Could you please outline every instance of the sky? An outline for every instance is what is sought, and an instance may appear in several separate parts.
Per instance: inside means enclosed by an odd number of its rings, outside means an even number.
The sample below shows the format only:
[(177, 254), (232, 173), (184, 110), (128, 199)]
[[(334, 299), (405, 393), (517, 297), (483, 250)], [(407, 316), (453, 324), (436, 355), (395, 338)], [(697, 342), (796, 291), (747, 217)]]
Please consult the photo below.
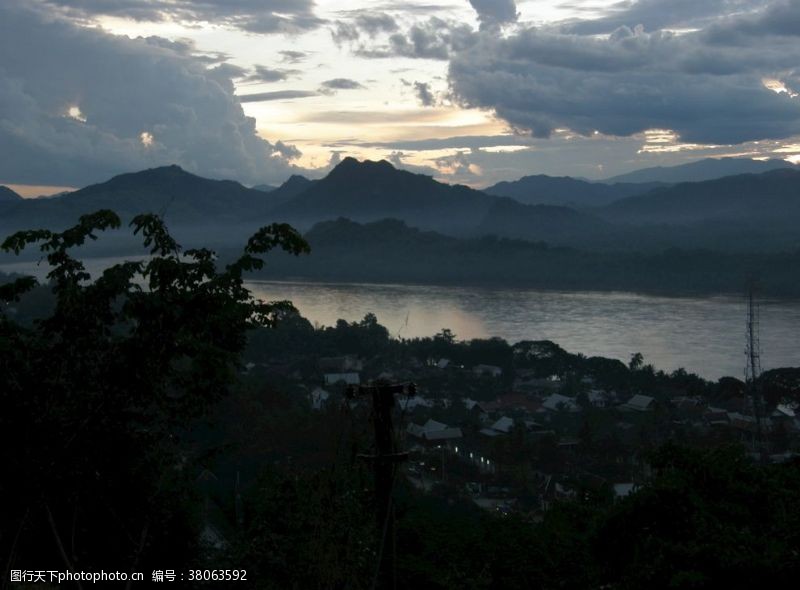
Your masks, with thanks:
[(345, 156), (378, 159), (449, 182), (481, 187), (531, 174), (568, 175), (598, 180), (647, 166), (678, 164), (710, 156), (800, 159), (800, 0), (410, 0), (397, 2), (306, 0), (5, 0), (0, 3), (0, 181), (28, 197), (104, 181), (116, 174), (174, 163), (206, 177), (235, 179), (247, 185), (281, 183), (292, 174), (320, 177)]

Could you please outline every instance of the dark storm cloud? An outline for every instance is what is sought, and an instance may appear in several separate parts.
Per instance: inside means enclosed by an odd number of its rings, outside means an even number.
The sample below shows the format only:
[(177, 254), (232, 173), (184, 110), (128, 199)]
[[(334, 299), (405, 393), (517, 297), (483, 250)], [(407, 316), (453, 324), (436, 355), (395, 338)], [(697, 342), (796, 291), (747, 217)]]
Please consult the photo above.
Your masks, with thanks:
[(281, 90), (279, 91), (266, 92), (241, 95), (237, 96), (237, 97), (241, 103), (265, 102), (270, 101), (312, 97), (318, 95), (318, 93), (312, 91), (292, 90)]
[(399, 27), (394, 17), (384, 12), (379, 12), (364, 10), (354, 10), (342, 14), (347, 17), (337, 21), (331, 30), (332, 39), (339, 45), (347, 43), (354, 43), (363, 37), (374, 38), (381, 33), (390, 33), (396, 31)]
[(322, 88), (330, 90), (341, 90), (362, 89), (366, 88), (364, 86), (355, 80), (346, 78), (336, 78), (334, 79), (327, 80), (321, 83)]
[(256, 65), (253, 70), (253, 72), (245, 79), (249, 82), (263, 82), (267, 83), (271, 82), (284, 81), (290, 77), (295, 76), (301, 73), (300, 70), (294, 69), (281, 69), (271, 68), (261, 65)]
[(293, 145), (287, 144), (279, 140), (274, 145), (275, 152), (279, 154), (287, 160), (293, 160), (301, 157), (302, 153), (297, 147)]
[(285, 50), (277, 52), (282, 56), (282, 61), (286, 63), (290, 63), (294, 64), (303, 62), (309, 55), (307, 52), (290, 50)]
[(316, 28), (325, 22), (314, 14), (314, 0), (227, 0), (223, 1), (209, 0), (33, 0), (37, 4), (53, 7), (72, 17), (87, 18), (103, 15), (129, 18), (141, 21), (157, 22), (167, 20), (198, 22), (204, 21), (258, 33), (295, 33)]
[(399, 28), (397, 23), (391, 15), (379, 12), (362, 12), (356, 16), (355, 21), (359, 28), (368, 34), (373, 36), (380, 33), (393, 32)]
[(482, 34), (480, 43), (456, 55), (450, 62), (449, 79), (453, 96), (464, 105), (492, 109), (515, 128), (530, 130), (535, 136), (546, 137), (556, 128), (568, 128), (586, 136), (595, 131), (625, 137), (654, 127), (675, 130), (685, 142), (737, 144), (748, 140), (787, 137), (800, 132), (800, 101), (786, 93), (776, 93), (764, 87), (763, 78), (779, 78), (793, 89), (800, 61), (800, 44), (795, 36), (799, 29), (789, 25), (797, 17), (800, 3), (774, 2), (758, 13), (727, 17), (699, 31), (678, 35), (660, 31), (649, 33), (639, 28), (621, 27), (605, 38), (528, 29), (506, 38)]
[(577, 22), (566, 26), (565, 30), (582, 34), (596, 34), (609, 33), (622, 26), (634, 27), (640, 24), (648, 31), (687, 25), (694, 26), (710, 19), (718, 19), (724, 16), (745, 11), (754, 10), (767, 4), (769, 0), (668, 0), (631, 0), (614, 3), (602, 18)]
[(516, 21), (518, 16), (515, 0), (469, 0), (469, 2), (478, 15), (482, 27), (490, 27)]
[(706, 39), (724, 45), (731, 45), (744, 44), (760, 40), (765, 41), (764, 37), (770, 37), (769, 41), (774, 42), (773, 37), (786, 37), (790, 39), (800, 37), (800, 3), (795, 0), (772, 2), (765, 9), (738, 16), (734, 18), (723, 19), (708, 27)]
[(223, 63), (208, 70), (208, 75), (213, 76), (224, 84), (226, 80), (236, 79), (245, 77), (248, 73), (248, 69), (229, 63)]
[(104, 179), (114, 174), (174, 162), (191, 171), (213, 177), (233, 178), (246, 182), (279, 181), (292, 171), (284, 156), (288, 151), (258, 137), (254, 119), (245, 116), (230, 79), (222, 68), (207, 69), (207, 64), (185, 49), (180, 51), (166, 43), (110, 35), (98, 29), (80, 27), (51, 16), (45, 17), (30, 9), (28, 3), (6, 0), (0, 4), (0, 176), (7, 182), (76, 186)]
[(454, 53), (465, 49), (475, 44), (478, 38), (476, 32), (468, 25), (431, 16), (428, 20), (415, 23), (402, 32), (398, 32), (389, 36), (388, 43), (382, 44), (362, 45), (353, 50), (357, 55), (367, 58), (383, 58), (402, 57), (420, 59), (447, 60)]
[(427, 107), (435, 106), (437, 103), (436, 97), (431, 90), (430, 84), (416, 81), (413, 84), (415, 94), (420, 104)]

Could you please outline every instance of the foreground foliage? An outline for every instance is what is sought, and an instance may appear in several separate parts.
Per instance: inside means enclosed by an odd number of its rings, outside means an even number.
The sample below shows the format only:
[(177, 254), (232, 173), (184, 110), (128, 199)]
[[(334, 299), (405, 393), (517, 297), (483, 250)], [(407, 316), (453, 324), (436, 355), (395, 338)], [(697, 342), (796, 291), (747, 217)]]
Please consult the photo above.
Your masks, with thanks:
[[(242, 273), (263, 267), (261, 255), (277, 247), (295, 255), (309, 251), (307, 243), (290, 227), (282, 223), (263, 228), (249, 240), (241, 257), (218, 272), (213, 252), (203, 249), (182, 251), (158, 216), (138, 215), (131, 224), (152, 254), (147, 260), (113, 265), (94, 281), (70, 250), (96, 238), (98, 232), (119, 227), (120, 219), (108, 210), (81, 217), (78, 224), (60, 233), (43, 230), (19, 232), (5, 240), (2, 249), (16, 253), (36, 243), (51, 268), (48, 277), (56, 298), (53, 314), (25, 328), (0, 312), (0, 451), (4, 472), (0, 485), (0, 554), (6, 567), (95, 570), (179, 567), (197, 555), (197, 522), (190, 483), (196, 475), (181, 439), (182, 428), (224, 395), (232, 382), (249, 327), (271, 325), (292, 306), (287, 302), (266, 303), (253, 300), (243, 284)], [(0, 287), (0, 301), (4, 308), (37, 285), (32, 277), (23, 277)], [(168, 555), (171, 566), (158, 561)]]

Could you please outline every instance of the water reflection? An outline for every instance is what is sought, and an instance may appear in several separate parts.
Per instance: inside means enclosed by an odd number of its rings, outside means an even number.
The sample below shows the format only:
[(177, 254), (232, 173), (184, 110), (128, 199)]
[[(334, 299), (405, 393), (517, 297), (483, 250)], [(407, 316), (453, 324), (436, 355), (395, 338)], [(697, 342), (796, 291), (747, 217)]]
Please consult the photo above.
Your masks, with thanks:
[[(306, 317), (320, 325), (332, 325), (340, 318), (355, 322), (371, 311), (394, 337), (430, 336), (447, 327), (461, 339), (498, 336), (512, 342), (528, 339), (550, 339), (571, 352), (617, 358), (626, 362), (634, 352), (642, 352), (647, 363), (668, 371), (681, 367), (710, 379), (726, 375), (742, 377), (744, 369), (745, 307), (743, 297), (675, 298), (626, 293), (562, 292), (471, 287), (347, 284), (275, 281), (247, 283), (258, 297), (269, 300), (291, 299)], [(800, 366), (800, 356), (796, 336), (800, 331), (800, 301), (779, 300), (761, 302), (762, 368)], [(44, 280), (47, 264), (23, 263), (0, 265), (0, 270), (35, 275)], [(119, 258), (86, 260), (87, 269), (94, 277)]]
[[(254, 282), (249, 285), (258, 296), (267, 299), (291, 299), (306, 317), (321, 325), (332, 325), (340, 318), (355, 322), (371, 311), (393, 336), (411, 337), (429, 336), (446, 327), (462, 339), (499, 336), (511, 342), (527, 339), (551, 339), (572, 352), (618, 358), (627, 362), (633, 352), (642, 352), (646, 361), (661, 369), (670, 370), (682, 367), (712, 380), (724, 375), (742, 376), (744, 364), (745, 309), (743, 299), (734, 297), (673, 298), (625, 293), (572, 293), (511, 289), (393, 285), (324, 284), (300, 282)], [(800, 354), (794, 338), (800, 328), (800, 301), (766, 301), (761, 305), (761, 338), (764, 368), (800, 365)]]

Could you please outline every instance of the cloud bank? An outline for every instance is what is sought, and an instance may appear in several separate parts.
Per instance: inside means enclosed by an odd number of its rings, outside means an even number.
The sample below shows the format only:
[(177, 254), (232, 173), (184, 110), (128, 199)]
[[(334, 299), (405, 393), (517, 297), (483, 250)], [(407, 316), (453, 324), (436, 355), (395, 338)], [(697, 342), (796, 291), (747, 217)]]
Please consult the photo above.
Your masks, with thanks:
[[(528, 131), (538, 137), (549, 137), (555, 129), (566, 128), (586, 136), (596, 132), (616, 136), (629, 136), (650, 129), (673, 129), (683, 141), (710, 144), (736, 144), (751, 140), (785, 138), (800, 133), (800, 102), (796, 94), (800, 87), (800, 2), (773, 2), (761, 10), (716, 19), (705, 27), (682, 35), (662, 30), (648, 32), (642, 27), (621, 26), (606, 36), (592, 36), (529, 27), (507, 37), (482, 34), (478, 43), (456, 53), (450, 61), (448, 77), (452, 95), (462, 106), (492, 109), (515, 129)], [(778, 80), (788, 91), (778, 93), (766, 86), (765, 79)], [(653, 4), (650, 0), (633, 5), (641, 10)]]
[(187, 48), (155, 38), (135, 40), (77, 26), (58, 17), (45, 16), (25, 3), (13, 1), (0, 3), (0, 179), (5, 182), (81, 186), (122, 172), (171, 163), (210, 177), (231, 178), (252, 183), (281, 181), (295, 169), (288, 162), (298, 155), (295, 147), (267, 142), (256, 134), (254, 119), (245, 116), (229, 76), (242, 73), (237, 68), (208, 68), (204, 59), (194, 56)]

